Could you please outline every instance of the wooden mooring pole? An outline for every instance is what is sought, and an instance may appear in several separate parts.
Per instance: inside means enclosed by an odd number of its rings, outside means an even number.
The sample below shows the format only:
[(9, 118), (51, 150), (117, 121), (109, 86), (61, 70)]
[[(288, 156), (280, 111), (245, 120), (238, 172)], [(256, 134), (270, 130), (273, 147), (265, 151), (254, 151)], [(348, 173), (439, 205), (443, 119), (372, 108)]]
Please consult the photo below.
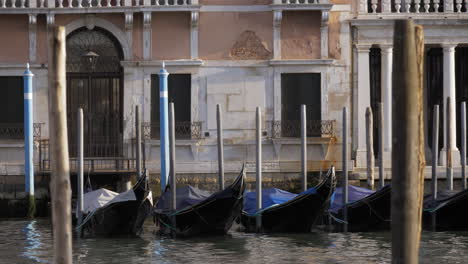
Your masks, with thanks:
[(223, 190), (224, 188), (224, 154), (223, 137), (222, 116), (221, 110), (221, 106), (218, 104), (216, 105), (217, 123), (217, 135), (218, 155), (218, 170), (219, 176), (219, 190)]
[[(256, 111), (256, 202), (257, 202), (256, 206), (257, 212), (262, 209), (262, 144), (261, 140), (262, 140), (261, 112), (261, 108), (257, 106)], [(256, 231), (261, 233), (262, 227), (262, 216), (260, 213), (257, 213), (256, 220)]]
[(466, 103), (462, 101), (461, 106), (461, 171), (462, 187), (464, 191), (467, 188), (466, 175)]
[(455, 130), (454, 129), (455, 123), (454, 125), (451, 118), (450, 118), (452, 113), (450, 96), (447, 98), (446, 111), (446, 138), (447, 142), (446, 151), (446, 176), (447, 188), (449, 191), (453, 190), (453, 165), (452, 148), (455, 146), (452, 146), (452, 137), (451, 132)]
[(371, 107), (367, 107), (366, 112), (366, 138), (367, 160), (367, 182), (370, 188), (370, 189), (374, 189), (374, 178), (375, 180), (374, 173), (374, 165), (375, 163), (373, 145), (373, 115)]
[(343, 108), (342, 119), (343, 126), (342, 137), (342, 168), (343, 178), (342, 185), (343, 191), (342, 195), (343, 213), (343, 219), (344, 223), (343, 227), (343, 231), (346, 232), (348, 231), (348, 222), (347, 224), (348, 218), (347, 212), (348, 194), (348, 169), (347, 165), (348, 157), (348, 141), (347, 137), (348, 133), (347, 115), (347, 108), (345, 107)]
[[(170, 177), (171, 199), (171, 208), (174, 214), (177, 210), (177, 206), (176, 180), (176, 176), (175, 163), (176, 159), (175, 150), (176, 152), (175, 143), (175, 120), (174, 103), (170, 103), (169, 106), (169, 148), (170, 158), (169, 162), (170, 168)], [(172, 219), (172, 225), (175, 230), (173, 230), (173, 235), (175, 238), (177, 225), (176, 224), (176, 218), (175, 213)]]
[[(438, 183), (437, 174), (438, 155), (439, 147), (438, 149), (439, 143), (439, 106), (435, 104), (433, 111), (433, 117), (432, 150), (432, 177), (431, 192), (433, 201), (437, 200)], [(431, 224), (433, 231), (436, 231), (436, 213), (438, 212), (433, 212), (431, 216)]]
[(392, 263), (412, 264), (418, 262), (418, 258), (421, 230), (421, 222), (423, 191), (425, 159), (424, 152), (424, 140), (423, 91), (422, 87), (424, 45), (423, 30), (421, 26), (415, 26), (413, 20), (395, 20), (394, 41), (393, 89), (393, 106), (392, 171), (392, 204), (391, 208), (392, 246)]
[(307, 189), (307, 134), (306, 107), (305, 105), (301, 105), (301, 163), (302, 185), (302, 191), (308, 190)]
[(51, 190), (54, 255), (53, 262), (57, 264), (67, 264), (72, 263), (72, 240), (71, 217), (71, 193), (69, 171), (68, 137), (67, 132), (66, 97), (66, 42), (65, 27), (61, 26), (54, 29), (54, 32), (51, 37), (49, 56), (49, 117), (51, 180), (50, 186)]
[(379, 188), (383, 188), (385, 184), (384, 165), (384, 128), (385, 130), (384, 123), (384, 114), (383, 103), (378, 103), (379, 107), (378, 130), (379, 131), (378, 135), (379, 155)]
[(141, 125), (140, 112), (139, 105), (135, 105), (135, 121), (136, 141), (136, 166), (137, 178), (138, 178), (142, 177), (142, 151), (141, 130)]
[(439, 105), (435, 105), (433, 111), (433, 116), (432, 149), (432, 182), (431, 187), (432, 199), (435, 200), (437, 199), (437, 172), (438, 156), (439, 134)]
[(77, 233), (80, 238), (82, 233), (81, 230), (81, 225), (83, 218), (83, 210), (84, 206), (83, 195), (83, 186), (84, 170), (83, 166), (84, 161), (83, 142), (84, 144), (83, 137), (83, 109), (79, 107), (77, 115), (77, 155), (78, 160), (77, 181), (77, 213), (77, 228), (78, 226)]

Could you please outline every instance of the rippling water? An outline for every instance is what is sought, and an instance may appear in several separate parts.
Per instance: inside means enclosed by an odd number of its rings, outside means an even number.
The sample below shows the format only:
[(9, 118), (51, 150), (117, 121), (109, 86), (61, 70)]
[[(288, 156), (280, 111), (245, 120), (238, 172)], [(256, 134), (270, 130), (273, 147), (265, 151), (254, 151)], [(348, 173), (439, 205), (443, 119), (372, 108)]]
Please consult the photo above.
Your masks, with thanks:
[[(206, 237), (190, 239), (173, 239), (157, 237), (153, 233), (154, 227), (149, 220), (145, 225), (145, 231), (141, 238), (123, 239), (88, 239), (74, 240), (73, 257), (75, 263), (224, 263), (343, 263), (389, 263), (391, 255), (391, 244), (390, 233), (333, 233), (317, 232), (306, 234), (265, 235), (249, 234), (234, 231), (223, 237)], [(0, 220), (0, 263), (51, 263), (53, 250), (50, 220), (44, 219), (31, 221), (19, 220)], [(422, 236), (420, 258), (422, 263), (468, 263), (468, 233), (424, 232)]]

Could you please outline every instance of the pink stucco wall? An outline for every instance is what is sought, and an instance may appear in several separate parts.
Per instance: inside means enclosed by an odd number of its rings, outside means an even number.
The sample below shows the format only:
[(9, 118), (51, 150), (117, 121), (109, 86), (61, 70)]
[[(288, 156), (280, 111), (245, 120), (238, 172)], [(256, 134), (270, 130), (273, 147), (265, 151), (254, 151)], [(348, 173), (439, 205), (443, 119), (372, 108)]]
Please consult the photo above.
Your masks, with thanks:
[(190, 59), (190, 12), (171, 12), (165, 13), (159, 12), (157, 13), (153, 13), (152, 20), (152, 58), (157, 60), (164, 59)]
[(283, 12), (283, 17), (281, 27), (281, 50), (283, 59), (319, 59), (321, 50), (320, 45), (320, 35), (321, 13), (316, 11), (290, 11), (286, 12)]
[(0, 62), (5, 63), (26, 63), (29, 58), (29, 46), (28, 23), (28, 19), (27, 15), (0, 15), (0, 35), (2, 40), (0, 47)]
[(142, 22), (143, 16), (139, 13), (135, 13), (134, 15), (133, 28), (133, 33), (132, 37), (133, 45), (133, 59), (136, 60), (142, 60), (143, 58), (143, 53), (142, 38), (143, 32), (142, 34), (143, 20)]
[[(245, 31), (253, 32), (267, 50), (272, 51), (272, 44), (273, 40), (272, 33), (272, 12), (254, 12), (250, 13), (232, 12), (205, 12), (200, 13), (199, 24), (199, 58), (207, 60), (228, 60), (233, 59), (230, 54), (233, 47)], [(273, 56), (269, 56), (267, 59)]]

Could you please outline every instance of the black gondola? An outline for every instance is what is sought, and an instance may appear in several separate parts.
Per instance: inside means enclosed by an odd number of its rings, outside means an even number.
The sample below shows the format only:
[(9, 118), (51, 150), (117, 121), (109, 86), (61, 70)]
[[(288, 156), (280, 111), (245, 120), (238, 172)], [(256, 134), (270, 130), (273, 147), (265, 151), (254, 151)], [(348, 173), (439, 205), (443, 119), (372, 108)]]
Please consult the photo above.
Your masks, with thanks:
[[(245, 184), (246, 171), (244, 166), (239, 175), (231, 185), (222, 190), (211, 195), (207, 192), (189, 186), (177, 189), (177, 211), (173, 212), (170, 208), (171, 189), (167, 187), (164, 193), (158, 201), (155, 207), (154, 212), (155, 222), (159, 229), (159, 233), (163, 235), (175, 234), (178, 237), (188, 237), (198, 235), (221, 235), (226, 234), (231, 227), (234, 220), (238, 217), (242, 207)], [(173, 226), (173, 220), (175, 217), (175, 226)]]
[(455, 231), (468, 230), (468, 189), (459, 192), (449, 191), (439, 192), (437, 200), (433, 201), (431, 196), (426, 196), (424, 200), (423, 223), (423, 228), (435, 231)]
[(102, 207), (92, 211), (87, 214), (81, 226), (82, 230), (82, 236), (86, 237), (105, 236), (136, 236), (141, 233), (143, 224), (147, 217), (150, 215), (152, 207), (152, 195), (149, 187), (147, 174), (145, 173), (138, 181), (129, 192), (134, 192), (134, 199), (114, 202), (112, 201)]
[(312, 228), (328, 206), (330, 197), (334, 191), (336, 184), (336, 180), (333, 169), (330, 169), (325, 179), (316, 186), (305, 191), (286, 202), (268, 207), (256, 212), (250, 214), (243, 210), (241, 216), (241, 222), (244, 227), (246, 232), (256, 232), (256, 216), (261, 213), (262, 228), (261, 232), (310, 232)]
[[(391, 207), (391, 185), (387, 185), (377, 191), (361, 199), (351, 202), (346, 205), (347, 211), (348, 232), (380, 231), (378, 230), (389, 230), (391, 221), (390, 217)], [(335, 213), (331, 212), (336, 224), (337, 230), (341, 229), (343, 222), (343, 209), (342, 207)]]

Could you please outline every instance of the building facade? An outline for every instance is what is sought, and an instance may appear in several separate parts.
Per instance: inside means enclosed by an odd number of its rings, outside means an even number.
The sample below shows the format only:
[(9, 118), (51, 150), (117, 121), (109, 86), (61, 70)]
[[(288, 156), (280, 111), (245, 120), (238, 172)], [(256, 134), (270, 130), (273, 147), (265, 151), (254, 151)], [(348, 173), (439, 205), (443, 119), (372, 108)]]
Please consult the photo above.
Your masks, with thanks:
[(263, 146), (263, 168), (267, 175), (297, 174), (300, 170), (300, 145), (299, 136), (300, 104), (307, 104), (309, 171), (320, 170), (325, 159), (340, 165), (341, 119), (343, 106), (351, 108), (352, 88), (352, 54), (350, 24), (353, 12), (351, 0), (320, 1), (310, 0), (44, 0), (1, 0), (0, 5), (0, 35), (3, 41), (0, 50), (0, 81), (2, 114), (0, 118), (0, 176), (23, 175), (22, 106), (23, 100), (21, 79), (26, 63), (30, 63), (34, 78), (35, 161), (37, 174), (49, 174), (48, 137), (48, 60), (50, 53), (48, 41), (54, 26), (65, 26), (67, 37), (67, 111), (71, 170), (75, 171), (76, 129), (76, 112), (79, 107), (84, 108), (85, 124), (85, 174), (127, 175), (135, 171), (135, 106), (139, 105), (142, 110), (145, 166), (154, 174), (159, 174), (159, 92), (158, 73), (164, 61), (169, 74), (169, 100), (175, 103), (177, 150), (177, 170), (180, 176), (217, 174), (216, 105), (221, 105), (224, 120), (225, 164), (227, 174), (237, 172), (244, 161), (254, 170), (255, 152), (255, 107), (262, 108)]
[[(468, 82), (466, 81), (468, 60), (467, 53), (467, 7), (464, 2), (447, 0), (439, 1), (389, 1), (365, 0), (356, 2), (356, 10), (350, 22), (352, 33), (353, 57), (353, 121), (355, 125), (353, 132), (353, 147), (355, 151), (355, 160), (359, 167), (364, 165), (366, 157), (365, 142), (365, 109), (370, 106), (376, 112), (378, 103), (382, 101), (384, 108), (384, 145), (383, 154), (388, 156), (391, 152), (391, 118), (393, 31), (393, 22), (397, 19), (412, 19), (418, 24), (423, 25), (425, 42), (424, 101), (426, 156), (427, 161), (432, 160), (432, 133), (433, 109), (434, 105), (440, 105), (440, 144), (437, 149), (440, 165), (445, 164), (447, 145), (447, 134), (450, 133), (452, 157), (457, 165), (460, 161), (460, 106), (462, 102), (467, 100)], [(450, 117), (446, 115), (447, 103), (447, 98), (450, 98), (451, 105)], [(455, 129), (447, 131), (447, 120), (453, 121)]]

